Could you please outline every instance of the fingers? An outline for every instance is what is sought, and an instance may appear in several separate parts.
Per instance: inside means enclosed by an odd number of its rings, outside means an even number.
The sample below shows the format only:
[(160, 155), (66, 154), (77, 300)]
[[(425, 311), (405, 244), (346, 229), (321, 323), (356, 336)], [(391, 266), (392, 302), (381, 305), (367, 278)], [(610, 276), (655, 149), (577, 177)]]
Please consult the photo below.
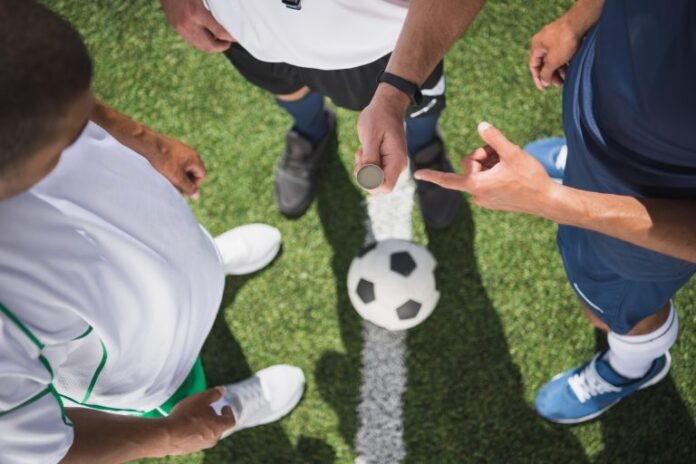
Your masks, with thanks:
[(198, 187), (194, 181), (183, 171), (179, 177), (175, 185), (180, 192), (194, 199), (198, 199), (199, 195), (199, 191)]
[(551, 79), (551, 83), (556, 87), (560, 87), (562, 86), (564, 81), (559, 72), (560, 71), (555, 71)]
[(224, 406), (221, 411), (221, 415), (216, 415), (216, 421), (219, 427), (218, 434), (220, 435), (230, 428), (236, 424), (236, 420), (234, 416), (233, 412), (230, 406)]
[[(374, 164), (378, 166), (382, 166), (380, 151), (382, 143), (382, 138), (371, 133), (364, 137), (360, 137), (361, 147), (359, 151), (360, 155), (360, 162), (356, 169), (358, 169), (366, 164)], [(356, 154), (356, 162), (357, 160), (357, 152)]]
[(553, 81), (554, 75), (558, 69), (562, 67), (566, 63), (552, 50), (548, 53), (547, 53), (543, 60), (543, 64), (539, 72), (539, 76), (541, 84), (545, 87), (548, 87)]
[(558, 73), (563, 81), (565, 80), (568, 64), (564, 65), (558, 69)]
[(535, 44), (534, 38), (533, 40), (528, 58), (528, 67), (534, 83), (538, 90), (544, 90), (544, 86), (542, 84), (540, 74), (541, 69), (544, 63), (544, 57), (548, 52), (546, 48)]
[(401, 174), (406, 166), (405, 158), (399, 159), (392, 156), (388, 158), (383, 158), (383, 166), (382, 166), (385, 176), (383, 185), (378, 189), (378, 193), (388, 193), (393, 190)]
[(487, 122), (481, 122), (478, 126), (478, 131), (480, 136), (498, 155), (501, 158), (514, 155), (519, 149), (519, 147), (513, 143), (509, 141), (501, 131)]
[(208, 13), (203, 19), (202, 25), (219, 41), (226, 42), (230, 44), (235, 41), (232, 35), (221, 25)]
[(191, 404), (199, 404), (208, 406), (222, 398), (225, 390), (224, 386), (217, 386), (219, 387), (214, 387), (187, 398), (183, 401), (191, 401), (190, 405)]
[(207, 171), (200, 157), (195, 163), (190, 165), (186, 170), (187, 177), (194, 183), (197, 188), (201, 187), (200, 186), (207, 176)]
[(365, 164), (363, 160), (363, 151), (362, 147), (356, 151), (355, 156), (355, 160), (353, 169), (353, 173), (356, 174), (363, 165)]
[(493, 148), (486, 144), (485, 146), (478, 148), (472, 153), (468, 156), (462, 159), (462, 165), (470, 159), (476, 161), (481, 165), (483, 169), (489, 169), (496, 165), (499, 161), (498, 155)]
[(401, 173), (407, 165), (407, 152), (404, 129), (403, 111), (397, 111), (387, 104), (377, 104), (373, 102), (360, 114), (357, 127), (359, 139), (361, 144), (361, 149), (356, 155), (356, 170), (367, 164), (374, 164), (383, 168), (385, 179), (383, 185), (372, 192), (377, 193), (387, 193), (393, 190)]
[(414, 177), (419, 180), (427, 181), (448, 189), (463, 191), (469, 191), (468, 178), (469, 177), (453, 173), (439, 171), (428, 169), (423, 169), (415, 172)]
[(190, 30), (188, 40), (192, 44), (197, 48), (208, 53), (216, 53), (226, 51), (230, 46), (232, 42), (222, 41), (218, 40), (209, 30), (202, 26), (197, 25)]

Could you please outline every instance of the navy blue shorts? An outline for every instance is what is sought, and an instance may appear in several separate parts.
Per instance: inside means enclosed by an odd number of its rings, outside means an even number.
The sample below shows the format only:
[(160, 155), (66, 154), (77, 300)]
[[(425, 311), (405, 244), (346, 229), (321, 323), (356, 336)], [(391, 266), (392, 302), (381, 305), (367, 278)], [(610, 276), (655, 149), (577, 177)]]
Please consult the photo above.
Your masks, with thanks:
[(649, 281), (632, 280), (621, 276), (607, 266), (602, 262), (588, 239), (592, 232), (569, 226), (559, 226), (557, 242), (569, 282), (577, 294), (592, 311), (615, 332), (619, 334), (626, 334), (641, 320), (659, 311), (681, 287), (687, 283), (690, 276), (683, 276), (673, 280)]

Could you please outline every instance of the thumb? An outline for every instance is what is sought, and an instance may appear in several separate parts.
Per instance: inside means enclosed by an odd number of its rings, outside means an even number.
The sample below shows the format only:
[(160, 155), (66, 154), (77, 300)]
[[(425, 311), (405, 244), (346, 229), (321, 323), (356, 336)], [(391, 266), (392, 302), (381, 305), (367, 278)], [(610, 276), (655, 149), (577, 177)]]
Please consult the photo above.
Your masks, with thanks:
[(498, 155), (502, 158), (513, 155), (519, 148), (518, 146), (508, 140), (501, 131), (487, 122), (481, 122), (478, 126), (478, 131), (480, 136), (489, 146), (493, 148)]
[(196, 399), (202, 404), (209, 405), (219, 400), (223, 397), (225, 391), (225, 387), (221, 386), (216, 386), (218, 387), (211, 388), (200, 393)]

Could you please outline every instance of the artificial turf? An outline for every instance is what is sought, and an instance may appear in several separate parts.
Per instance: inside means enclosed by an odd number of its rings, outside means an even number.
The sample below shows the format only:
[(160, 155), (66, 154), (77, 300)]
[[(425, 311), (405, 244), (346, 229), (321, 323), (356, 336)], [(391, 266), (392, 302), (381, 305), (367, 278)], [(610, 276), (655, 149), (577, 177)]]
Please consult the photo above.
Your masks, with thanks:
[[(345, 277), (350, 261), (364, 241), (364, 201), (350, 174), (356, 147), (355, 114), (339, 109), (340, 158), (325, 160), (317, 201), (301, 220), (286, 220), (276, 210), (272, 197), (273, 173), (290, 120), (268, 95), (245, 82), (222, 56), (210, 56), (191, 49), (173, 32), (155, 0), (45, 0), (46, 4), (73, 22), (85, 37), (96, 64), (94, 86), (99, 97), (129, 115), (200, 150), (210, 172), (200, 200), (191, 204), (200, 221), (215, 235), (244, 222), (267, 222), (283, 231), (284, 251), (271, 267), (249, 278), (229, 279), (220, 315), (202, 354), (211, 385), (239, 379), (269, 364), (284, 362), (303, 367), (309, 384), (302, 404), (283, 422), (236, 434), (213, 449), (185, 457), (164, 459), (173, 463), (353, 462), (360, 380), (361, 323), (346, 296)], [(467, 200), (460, 220), (446, 232), (428, 232), (414, 211), (414, 240), (427, 245), (439, 262), (438, 279), (443, 298), (431, 318), (408, 334), (408, 387), (403, 399), (404, 435), (408, 463), (612, 462), (696, 462), (696, 388), (693, 384), (696, 370), (696, 281), (688, 285), (675, 297), (681, 320), (681, 336), (672, 351), (673, 368), (666, 382), (634, 396), (592, 423), (570, 427), (553, 426), (537, 417), (532, 406), (536, 390), (554, 374), (588, 359), (603, 341), (588, 324), (565, 278), (555, 244), (555, 225), (538, 218), (482, 210)], [(447, 55), (448, 107), (441, 123), (454, 161), (480, 144), (474, 127), (481, 119), (493, 122), (520, 144), (537, 137), (561, 134), (560, 91), (536, 92), (525, 66), (530, 35), (565, 10), (570, 1), (490, 1), (469, 32)]]

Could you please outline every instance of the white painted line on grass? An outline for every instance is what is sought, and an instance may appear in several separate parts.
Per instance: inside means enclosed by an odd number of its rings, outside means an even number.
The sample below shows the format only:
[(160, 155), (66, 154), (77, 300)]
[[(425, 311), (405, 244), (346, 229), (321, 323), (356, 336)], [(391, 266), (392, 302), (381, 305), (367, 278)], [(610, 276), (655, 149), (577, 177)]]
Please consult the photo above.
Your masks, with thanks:
[[(363, 340), (361, 376), (361, 401), (358, 407), (359, 425), (355, 446), (358, 457), (355, 464), (368, 464), (399, 463), (404, 459), (406, 452), (403, 440), (402, 395), (405, 390), (407, 381), (407, 371), (405, 363), (407, 332), (390, 332), (363, 320)], [(407, 169), (402, 175), (391, 195), (367, 197), (368, 220), (366, 226), (366, 244), (379, 240), (394, 238), (410, 240), (412, 236), (411, 218), (415, 185), (411, 179)]]

